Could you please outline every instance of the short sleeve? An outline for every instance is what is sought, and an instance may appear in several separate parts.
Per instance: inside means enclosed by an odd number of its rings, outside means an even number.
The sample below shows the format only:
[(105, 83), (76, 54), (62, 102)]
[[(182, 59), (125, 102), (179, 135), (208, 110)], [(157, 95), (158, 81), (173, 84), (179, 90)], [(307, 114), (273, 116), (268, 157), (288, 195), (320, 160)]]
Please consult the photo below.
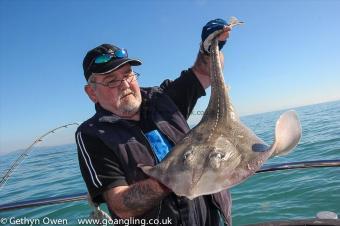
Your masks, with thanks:
[(119, 158), (115, 155), (114, 151), (109, 148), (99, 139), (88, 135), (78, 131), (76, 134), (76, 140), (78, 152), (78, 157), (80, 169), (81, 173), (86, 184), (88, 190), (91, 196), (94, 201), (99, 203), (104, 202), (102, 195), (103, 192), (111, 188), (119, 186), (123, 186), (128, 185), (126, 181), (125, 175), (119, 162)]

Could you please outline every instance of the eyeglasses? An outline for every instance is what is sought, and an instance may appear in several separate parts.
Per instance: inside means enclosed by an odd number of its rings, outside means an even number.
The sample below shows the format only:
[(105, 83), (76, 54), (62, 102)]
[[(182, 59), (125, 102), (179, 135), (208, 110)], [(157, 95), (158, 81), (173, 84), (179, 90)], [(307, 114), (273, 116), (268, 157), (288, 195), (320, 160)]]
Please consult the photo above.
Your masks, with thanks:
[(125, 49), (118, 49), (118, 50), (108, 53), (97, 56), (94, 60), (94, 63), (99, 64), (105, 63), (110, 61), (113, 58), (119, 59), (123, 58), (127, 58), (128, 56), (127, 50)]
[(113, 88), (117, 87), (121, 85), (123, 81), (125, 81), (130, 84), (132, 82), (137, 80), (140, 75), (140, 74), (136, 72), (132, 72), (128, 75), (127, 75), (122, 79), (114, 79), (108, 82), (104, 83), (99, 82), (95, 82), (91, 81), (90, 83), (94, 84), (98, 84), (106, 87)]

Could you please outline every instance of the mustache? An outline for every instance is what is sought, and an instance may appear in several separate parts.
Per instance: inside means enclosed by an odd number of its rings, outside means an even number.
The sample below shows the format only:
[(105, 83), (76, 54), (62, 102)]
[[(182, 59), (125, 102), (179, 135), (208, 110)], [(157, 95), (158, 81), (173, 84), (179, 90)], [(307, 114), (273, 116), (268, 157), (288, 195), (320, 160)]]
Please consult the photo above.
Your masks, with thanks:
[(127, 96), (131, 94), (135, 96), (135, 91), (134, 93), (131, 89), (127, 89), (123, 91), (122, 92), (120, 96), (120, 99), (125, 98), (123, 97)]

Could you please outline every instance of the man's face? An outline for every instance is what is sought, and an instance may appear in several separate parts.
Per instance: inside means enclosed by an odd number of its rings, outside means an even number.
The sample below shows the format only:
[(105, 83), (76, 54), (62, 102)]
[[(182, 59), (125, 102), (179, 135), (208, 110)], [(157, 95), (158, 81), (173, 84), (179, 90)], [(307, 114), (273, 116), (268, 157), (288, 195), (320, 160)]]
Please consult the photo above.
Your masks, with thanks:
[[(103, 108), (121, 117), (128, 118), (134, 116), (139, 110), (141, 103), (141, 95), (139, 86), (137, 81), (135, 77), (131, 77), (133, 76), (133, 72), (130, 64), (126, 64), (114, 71), (104, 75), (95, 75), (91, 81), (95, 83), (95, 87), (88, 85), (85, 88), (86, 92), (93, 101), (100, 104)], [(113, 81), (122, 80), (120, 84), (116, 87), (111, 88), (102, 84), (107, 84)], [(130, 83), (126, 80), (130, 75), (130, 78), (134, 78)]]

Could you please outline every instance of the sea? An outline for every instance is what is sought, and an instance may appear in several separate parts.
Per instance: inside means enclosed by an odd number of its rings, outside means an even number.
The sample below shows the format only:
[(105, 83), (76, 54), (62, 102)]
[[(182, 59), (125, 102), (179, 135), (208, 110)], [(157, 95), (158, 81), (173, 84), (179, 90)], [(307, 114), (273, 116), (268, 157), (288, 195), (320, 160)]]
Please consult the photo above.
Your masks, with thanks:
[[(329, 167), (278, 171), (256, 174), (240, 184), (230, 189), (233, 200), (232, 216), (234, 225), (244, 225), (276, 220), (301, 219), (314, 218), (319, 211), (331, 211), (340, 215), (340, 167)], [(39, 146), (32, 149), (21, 164), (17, 167), (3, 188), (0, 189), (0, 205), (13, 202), (55, 197), (87, 192), (79, 170), (76, 147), (75, 143), (56, 146)], [(301, 161), (326, 160), (340, 159), (340, 101), (300, 107), (293, 109), (298, 113), (302, 126), (302, 138), (298, 145), (292, 152), (285, 156), (272, 158), (265, 163), (266, 165)], [(91, 211), (88, 202), (84, 200), (52, 205), (20, 209), (8, 211), (0, 211), (0, 225), (80, 225), (79, 219), (87, 219)], [(261, 138), (269, 144), (273, 141), (275, 123), (282, 111), (278, 111), (241, 117), (241, 120)], [(22, 151), (18, 151), (0, 156), (0, 177), (4, 172), (18, 157)], [(102, 210), (107, 210), (103, 204)]]

